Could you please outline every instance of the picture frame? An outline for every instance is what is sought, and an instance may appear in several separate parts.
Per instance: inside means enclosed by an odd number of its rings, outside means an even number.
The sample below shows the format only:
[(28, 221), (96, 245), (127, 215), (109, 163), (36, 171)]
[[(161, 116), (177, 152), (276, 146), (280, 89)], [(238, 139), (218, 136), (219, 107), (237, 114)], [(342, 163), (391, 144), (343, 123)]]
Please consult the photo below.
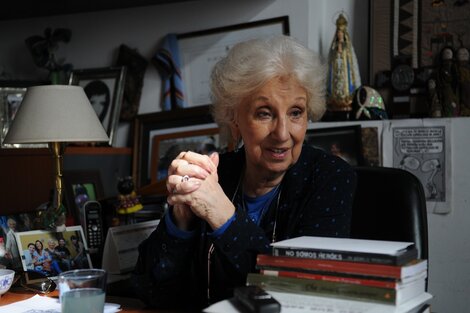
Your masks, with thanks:
[(15, 233), (18, 232), (29, 231), (37, 229), (36, 216), (36, 212), (23, 212), (25, 213), (20, 213), (4, 215), (0, 215), (0, 237), (3, 242), (3, 246), (0, 244), (0, 249), (5, 249), (0, 252), (0, 267), (4, 267), (14, 269), (21, 269), (22, 267), (19, 251), (17, 248), (17, 243)]
[(81, 224), (84, 215), (83, 206), (87, 201), (103, 199), (104, 195), (104, 191), (99, 170), (78, 171), (74, 170), (69, 171), (64, 171), (65, 200), (64, 202), (67, 208), (67, 214), (73, 217), (75, 224)]
[[(20, 232), (15, 233), (18, 248), (21, 258), (22, 266), (24, 271), (34, 271), (39, 272), (54, 280), (61, 272), (68, 270), (93, 268), (82, 226), (70, 226), (63, 232), (39, 230)], [(57, 250), (59, 243), (68, 250), (61, 248)], [(42, 249), (37, 244), (39, 241), (42, 245)], [(31, 244), (38, 247), (33, 250)]]
[(113, 146), (115, 139), (115, 135), (119, 121), (123, 98), (124, 88), (127, 70), (126, 66), (116, 66), (114, 67), (82, 69), (73, 70), (70, 75), (69, 80), (69, 85), (77, 85), (83, 87), (89, 99), (109, 138), (108, 146)]
[(184, 84), (184, 88), (185, 100), (188, 107), (200, 106), (210, 104), (210, 88), (209, 84), (210, 72), (217, 61), (224, 57), (233, 45), (246, 40), (277, 35), (289, 35), (289, 16), (282, 16), (268, 19), (198, 31), (180, 34), (177, 35), (180, 55), (181, 67), (181, 72)]
[(120, 121), (132, 121), (138, 113), (140, 102), (144, 78), (145, 72), (149, 62), (135, 49), (133, 49), (122, 43), (119, 48), (116, 62), (116, 66), (125, 66), (127, 70), (126, 72), (126, 76), (120, 113)]
[(136, 117), (134, 126), (133, 157), (132, 174), (137, 188), (147, 185), (151, 182), (150, 168), (150, 164), (152, 148), (153, 143), (152, 139), (155, 135), (159, 135), (180, 132), (217, 127), (211, 115), (209, 105), (153, 113), (141, 114)]
[(307, 145), (310, 145), (323, 150), (330, 154), (339, 156), (353, 166), (358, 166), (363, 165), (363, 161), (361, 131), (361, 125), (352, 125), (348, 126), (330, 127), (324, 128), (308, 129), (304, 140)]
[(4, 140), (20, 106), (28, 87), (36, 85), (44, 85), (44, 82), (24, 81), (0, 81), (0, 148), (43, 148), (47, 147), (47, 144), (8, 144), (4, 143)]
[(203, 154), (209, 154), (215, 151), (221, 152), (220, 141), (220, 130), (216, 126), (203, 129), (172, 133), (152, 136), (152, 148), (150, 164), (150, 169), (151, 183), (154, 183), (167, 177), (167, 170), (171, 162), (180, 152), (188, 150)]

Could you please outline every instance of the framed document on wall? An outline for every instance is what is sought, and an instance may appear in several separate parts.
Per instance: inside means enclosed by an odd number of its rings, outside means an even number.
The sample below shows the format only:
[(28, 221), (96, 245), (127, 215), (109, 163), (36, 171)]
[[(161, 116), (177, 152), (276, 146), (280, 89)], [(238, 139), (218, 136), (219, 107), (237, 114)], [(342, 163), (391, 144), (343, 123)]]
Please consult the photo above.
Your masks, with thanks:
[(288, 16), (284, 16), (274, 18), (246, 23), (199, 31), (181, 34), (177, 35), (180, 53), (181, 63), (181, 70), (185, 87), (186, 100), (189, 107), (196, 106), (206, 105), (211, 103), (210, 98), (209, 80), (211, 71), (216, 62), (225, 56), (232, 46), (240, 42), (255, 38), (279, 35), (289, 35), (289, 25)]

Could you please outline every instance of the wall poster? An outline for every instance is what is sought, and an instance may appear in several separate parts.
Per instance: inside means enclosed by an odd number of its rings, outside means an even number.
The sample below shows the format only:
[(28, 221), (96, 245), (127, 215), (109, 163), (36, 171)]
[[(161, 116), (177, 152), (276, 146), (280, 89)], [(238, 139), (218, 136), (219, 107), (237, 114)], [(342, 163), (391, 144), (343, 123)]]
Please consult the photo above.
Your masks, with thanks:
[(406, 170), (417, 176), (421, 182), (424, 188), (426, 199), (428, 212), (441, 214), (450, 212), (451, 206), (451, 144), (450, 139), (451, 125), (449, 119), (441, 119), (437, 120), (423, 120), (420, 122), (415, 120), (391, 121), (388, 127), (383, 126), (385, 130), (383, 135), (384, 149), (383, 153), (385, 166), (389, 166)]

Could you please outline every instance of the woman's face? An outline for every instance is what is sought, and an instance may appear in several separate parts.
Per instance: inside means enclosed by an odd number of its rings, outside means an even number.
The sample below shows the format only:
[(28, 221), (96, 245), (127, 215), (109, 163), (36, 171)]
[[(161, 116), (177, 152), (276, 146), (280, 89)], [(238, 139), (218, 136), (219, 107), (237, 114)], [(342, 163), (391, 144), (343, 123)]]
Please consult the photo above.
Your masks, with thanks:
[(37, 249), (41, 250), (43, 247), (42, 243), (40, 241), (36, 241), (36, 243), (35, 244)]
[(293, 79), (274, 78), (269, 81), (262, 88), (240, 104), (235, 110), (235, 121), (232, 130), (240, 134), (244, 142), (247, 160), (247, 170), (251, 171), (260, 170), (272, 174), (283, 173), (298, 160), (307, 128), (307, 92)]
[(95, 95), (91, 96), (89, 100), (91, 104), (98, 116), (101, 114), (106, 104), (106, 94), (101, 94), (99, 95)]

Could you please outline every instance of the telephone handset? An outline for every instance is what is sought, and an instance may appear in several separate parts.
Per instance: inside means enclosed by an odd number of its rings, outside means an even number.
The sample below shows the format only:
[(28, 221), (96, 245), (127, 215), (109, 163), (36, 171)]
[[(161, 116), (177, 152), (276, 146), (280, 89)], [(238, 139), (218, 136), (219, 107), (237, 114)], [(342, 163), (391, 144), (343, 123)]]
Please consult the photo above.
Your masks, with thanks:
[(82, 226), (83, 226), (87, 240), (88, 245), (88, 249), (91, 254), (99, 252), (99, 251), (102, 246), (103, 242), (103, 238), (102, 211), (101, 204), (97, 201), (87, 201), (83, 206)]

